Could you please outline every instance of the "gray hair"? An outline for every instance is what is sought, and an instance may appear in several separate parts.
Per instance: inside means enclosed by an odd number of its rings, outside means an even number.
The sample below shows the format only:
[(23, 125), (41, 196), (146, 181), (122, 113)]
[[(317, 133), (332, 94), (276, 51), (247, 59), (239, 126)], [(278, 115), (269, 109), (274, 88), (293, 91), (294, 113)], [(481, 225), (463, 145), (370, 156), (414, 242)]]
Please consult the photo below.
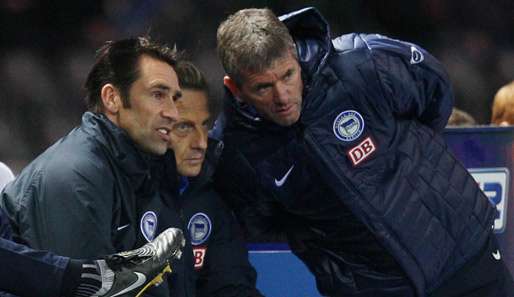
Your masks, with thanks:
[(294, 41), (287, 28), (270, 9), (253, 9), (243, 9), (229, 16), (219, 27), (217, 33), (217, 49), (219, 57), (226, 73), (239, 85), (242, 83), (244, 72), (258, 73), (270, 67), (274, 61), (283, 57), (290, 51), (297, 58)]

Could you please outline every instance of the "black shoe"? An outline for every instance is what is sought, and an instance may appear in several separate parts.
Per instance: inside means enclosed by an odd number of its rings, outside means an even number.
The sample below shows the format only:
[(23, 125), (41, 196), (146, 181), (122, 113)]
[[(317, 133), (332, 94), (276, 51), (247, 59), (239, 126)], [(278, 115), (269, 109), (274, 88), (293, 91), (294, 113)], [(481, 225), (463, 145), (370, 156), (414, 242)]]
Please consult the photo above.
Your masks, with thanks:
[(110, 269), (114, 272), (114, 279), (111, 289), (101, 297), (130, 296), (139, 296), (151, 286), (158, 285), (163, 281), (163, 274), (171, 272), (169, 260), (181, 258), (182, 253), (182, 249), (185, 245), (185, 241), (181, 230), (176, 228), (169, 228), (163, 232), (151, 242), (138, 249), (107, 256), (105, 260)]

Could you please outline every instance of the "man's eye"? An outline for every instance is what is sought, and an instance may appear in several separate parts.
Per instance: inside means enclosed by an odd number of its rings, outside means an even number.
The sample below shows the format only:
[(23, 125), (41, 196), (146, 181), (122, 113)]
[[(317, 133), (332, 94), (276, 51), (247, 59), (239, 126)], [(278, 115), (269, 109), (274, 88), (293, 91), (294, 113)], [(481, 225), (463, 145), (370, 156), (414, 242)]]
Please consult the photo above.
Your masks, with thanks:
[(261, 86), (256, 88), (256, 92), (261, 95), (262, 95), (269, 91), (270, 89), (270, 87), (268, 86)]
[(287, 72), (286, 73), (283, 78), (285, 81), (289, 81), (293, 76), (294, 72), (295, 71), (291, 70)]
[(156, 99), (160, 99), (159, 100), (163, 98), (164, 96), (165, 95), (161, 92), (159, 91), (155, 91), (153, 92), (152, 93), (152, 97)]
[(174, 130), (178, 133), (182, 134), (190, 132), (192, 130), (192, 126), (190, 124), (184, 123), (178, 123), (174, 126)]
[(175, 102), (179, 100), (182, 96), (182, 92), (179, 91), (175, 93), (172, 97), (173, 101)]

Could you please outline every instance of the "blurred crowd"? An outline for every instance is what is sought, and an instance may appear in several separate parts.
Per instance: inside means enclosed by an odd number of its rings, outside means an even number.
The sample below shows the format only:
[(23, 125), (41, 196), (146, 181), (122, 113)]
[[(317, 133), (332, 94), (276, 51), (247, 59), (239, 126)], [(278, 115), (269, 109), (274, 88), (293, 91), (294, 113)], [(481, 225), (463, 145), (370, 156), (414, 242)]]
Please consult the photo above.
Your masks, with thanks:
[(442, 0), (396, 1), (261, 1), (236, 0), (218, 1), (196, 0), (162, 0), (140, 1), (116, 0), (65, 1), (61, 0), (0, 0), (0, 77), (0, 159), (17, 172), (43, 150), (80, 122), (81, 115), (85, 109), (82, 86), (86, 75), (94, 60), (95, 51), (104, 41), (148, 33), (157, 39), (177, 46), (206, 73), (215, 96), (222, 97), (221, 81), (223, 73), (215, 52), (215, 34), (219, 22), (232, 12), (245, 7), (269, 7), (279, 14), (307, 6), (316, 6), (331, 24), (333, 36), (351, 32), (374, 32), (419, 44), (439, 58), (449, 72), (455, 91), (457, 107), (467, 112), (479, 124), (489, 124), (491, 120), (491, 106), (497, 90), (514, 79), (514, 9), (511, 1), (446, 1)]

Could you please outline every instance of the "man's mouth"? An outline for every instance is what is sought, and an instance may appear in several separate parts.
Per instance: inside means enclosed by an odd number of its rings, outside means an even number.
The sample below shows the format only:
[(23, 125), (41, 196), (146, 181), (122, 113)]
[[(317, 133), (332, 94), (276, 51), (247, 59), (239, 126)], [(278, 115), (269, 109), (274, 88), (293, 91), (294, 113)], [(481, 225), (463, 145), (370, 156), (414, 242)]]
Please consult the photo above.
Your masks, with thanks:
[(276, 110), (276, 113), (280, 115), (284, 115), (288, 114), (293, 110), (294, 104), (289, 104), (291, 105), (288, 105), (284, 107), (280, 108)]
[(187, 162), (192, 165), (197, 165), (202, 164), (204, 160), (204, 156), (203, 155), (201, 156), (194, 156), (186, 159)]
[(164, 139), (162, 140), (169, 141), (170, 137), (169, 134), (171, 129), (163, 127), (157, 129), (158, 134)]

